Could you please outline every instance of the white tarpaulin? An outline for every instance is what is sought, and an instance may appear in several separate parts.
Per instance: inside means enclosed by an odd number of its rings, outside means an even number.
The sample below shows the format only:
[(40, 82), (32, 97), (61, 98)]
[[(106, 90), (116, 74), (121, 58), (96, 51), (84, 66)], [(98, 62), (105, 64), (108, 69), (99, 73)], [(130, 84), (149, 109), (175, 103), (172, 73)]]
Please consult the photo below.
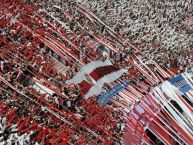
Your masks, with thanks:
[(85, 96), (86, 100), (87, 99), (92, 96), (97, 95), (98, 95), (102, 92), (102, 88), (105, 83), (110, 83), (116, 80), (122, 76), (123, 74), (127, 72), (125, 69), (120, 69), (122, 70), (119, 70), (115, 72), (109, 73), (111, 74), (106, 75), (99, 80), (93, 85), (95, 86), (92, 86)]
[(68, 80), (68, 83), (71, 84), (79, 84), (81, 81), (86, 80), (86, 76), (84, 75), (89, 74), (93, 71), (93, 70), (99, 67), (108, 66), (108, 65), (112, 65), (111, 61), (109, 60), (105, 60), (107, 61), (102, 62), (104, 61), (93, 61), (87, 64), (80, 69), (80, 70), (72, 79)]
[[(191, 107), (186, 104), (185, 101), (180, 94), (177, 89), (177, 88), (167, 81), (166, 81), (162, 83), (161, 86), (156, 87), (153, 89), (152, 90), (154, 98), (157, 102), (162, 104), (164, 106), (163, 108), (175, 121), (192, 139), (193, 133), (193, 115)], [(178, 109), (174, 107), (174, 106), (171, 102), (171, 100), (175, 101), (181, 108), (183, 111), (183, 113), (180, 113)]]

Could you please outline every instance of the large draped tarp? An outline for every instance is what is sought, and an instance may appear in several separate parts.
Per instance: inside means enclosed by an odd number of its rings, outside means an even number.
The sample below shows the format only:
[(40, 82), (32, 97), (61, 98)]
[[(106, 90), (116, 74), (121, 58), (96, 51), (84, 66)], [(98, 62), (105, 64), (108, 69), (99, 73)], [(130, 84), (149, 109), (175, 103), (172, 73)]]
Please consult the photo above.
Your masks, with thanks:
[[(128, 116), (128, 121), (127, 128), (131, 131), (135, 132), (138, 137), (138, 141), (147, 143), (151, 144), (150, 136), (146, 134), (147, 131), (150, 132), (164, 144), (174, 144), (174, 142), (181, 144), (182, 142), (186, 144), (193, 144), (193, 108), (187, 100), (183, 96), (180, 92), (178, 88), (171, 84), (171, 82), (182, 79), (182, 73), (176, 79), (172, 81), (165, 81), (161, 84), (151, 89), (150, 93), (140, 100), (141, 101), (134, 106), (133, 107), (131, 112)], [(132, 138), (135, 136), (130, 134), (129, 133), (128, 137)], [(127, 139), (127, 133), (126, 136)]]
[(170, 82), (171, 82), (172, 85), (176, 86), (183, 96), (185, 94), (193, 88), (193, 84), (191, 76), (188, 72), (183, 72), (185, 73), (182, 73), (178, 75), (173, 77)]
[(96, 96), (100, 94), (101, 93), (103, 89), (102, 88), (105, 83), (109, 84), (109, 83), (113, 82), (119, 78), (125, 73), (128, 72), (124, 69), (123, 69), (116, 71), (106, 75), (100, 79), (93, 85), (85, 96), (86, 100), (87, 99), (92, 96)]
[(100, 105), (104, 107), (112, 98), (114, 96), (124, 89), (128, 86), (130, 82), (124, 81), (126, 82), (122, 82), (117, 84), (113, 87), (105, 92), (101, 93), (98, 97), (97, 95), (97, 101)]
[(110, 60), (105, 60), (107, 61), (102, 62), (104, 61), (92, 61), (89, 63), (83, 66), (78, 73), (74, 76), (73, 77), (73, 78), (68, 81), (68, 83), (79, 84), (81, 81), (86, 80), (86, 76), (84, 75), (89, 74), (92, 72), (96, 69), (100, 67), (107, 66), (113, 65), (112, 64)]

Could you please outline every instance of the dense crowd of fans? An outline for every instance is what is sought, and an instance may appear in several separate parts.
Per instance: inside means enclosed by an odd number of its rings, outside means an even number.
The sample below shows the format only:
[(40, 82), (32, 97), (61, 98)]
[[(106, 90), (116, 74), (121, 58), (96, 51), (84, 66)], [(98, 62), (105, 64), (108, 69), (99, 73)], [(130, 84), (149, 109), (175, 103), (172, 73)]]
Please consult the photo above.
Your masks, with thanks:
[[(1, 27), (1, 76), (6, 82), (1, 83), (1, 104), (2, 108), (1, 112), (3, 128), (7, 128), (1, 135), (1, 143), (8, 143), (12, 142), (15, 143), (19, 140), (14, 140), (15, 136), (20, 136), (20, 142), (22, 139), (24, 144), (33, 143), (41, 143), (45, 144), (54, 143), (66, 144), (67, 142), (73, 144), (91, 143), (95, 144), (109, 142), (121, 142), (121, 135), (124, 131), (118, 124), (125, 124), (124, 120), (120, 116), (121, 114), (111, 109), (113, 108), (101, 108), (94, 99), (86, 100), (80, 94), (80, 90), (78, 86), (70, 86), (64, 83), (65, 81), (71, 78), (78, 70), (80, 66), (78, 63), (74, 63), (72, 59), (64, 58), (60, 63), (61, 57), (45, 44), (42, 39), (46, 37), (46, 34), (54, 37), (56, 35), (57, 41), (61, 41), (62, 44), (69, 45), (56, 34), (46, 27), (46, 21), (42, 21), (42, 17), (51, 21), (50, 12), (47, 18), (40, 8), (40, 14), (36, 17), (36, 10), (41, 7), (35, 4), (13, 5), (5, 3), (7, 7), (1, 7), (2, 18), (0, 23)], [(76, 50), (70, 46), (66, 46), (74, 55), (78, 54), (80, 49)], [(58, 72), (57, 65), (61, 65), (65, 67), (65, 72)], [(37, 84), (44, 85), (49, 91), (42, 88), (37, 89)], [(13, 125), (16, 129), (14, 132), (10, 131)], [(103, 57), (102, 53), (98, 52), (99, 55), (99, 59)], [(98, 56), (92, 55), (92, 57), (98, 57)], [(27, 135), (27, 139), (23, 135)], [(62, 32), (61, 34), (65, 36)]]
[[(119, 80), (126, 80), (131, 79), (133, 84), (137, 84), (141, 83), (145, 92), (149, 90), (150, 84), (144, 81), (144, 76), (133, 67), (127, 60), (130, 56), (139, 54), (131, 48), (138, 47), (140, 53), (147, 53), (147, 58), (143, 56), (145, 60), (150, 59), (157, 60), (160, 65), (169, 69), (176, 68), (184, 69), (192, 67), (191, 28), (185, 22), (186, 18), (190, 18), (192, 8), (188, 1), (183, 3), (175, 2), (155, 2), (132, 0), (134, 1), (101, 1), (88, 2), (87, 4), (93, 11), (107, 26), (101, 23), (92, 20), (92, 18), (85, 15), (86, 11), (75, 1), (62, 2), (58, 1), (36, 1), (36, 3), (1, 3), (0, 8), (0, 75), (2, 78), (0, 88), (1, 94), (0, 109), (0, 143), (4, 144), (15, 143), (23, 140), (25, 144), (47, 144), (51, 143), (58, 144), (82, 144), (86, 143), (95, 144), (113, 144), (117, 143), (122, 144), (123, 139), (125, 120), (122, 116), (125, 112), (120, 112), (118, 105), (112, 102), (104, 108), (100, 107), (96, 102), (95, 97), (85, 100), (80, 85), (68, 85), (66, 81), (72, 78), (80, 69), (84, 65), (92, 61), (109, 59), (116, 66), (120, 68), (128, 68), (130, 73), (122, 76)], [(129, 40), (136, 46), (127, 46), (119, 40), (125, 38)], [(103, 90), (109, 89), (110, 85), (106, 85)], [(115, 34), (120, 35), (116, 41)], [(63, 48), (59, 52), (57, 47)], [(40, 88), (41, 84), (45, 88)], [(119, 101), (118, 97), (115, 101)]]
[(193, 18), (192, 11), (192, 1), (185, 0), (169, 1), (160, 1), (136, 0), (128, 1), (124, 0), (116, 1), (101, 0), (99, 1), (83, 1), (88, 8), (94, 9), (94, 13), (117, 33), (125, 37), (130, 39), (138, 48), (147, 53), (148, 57), (157, 61), (161, 66), (165, 66), (169, 68), (177, 67), (178, 68), (182, 67), (184, 68), (190, 65), (192, 66), (191, 59), (192, 61), (192, 25), (187, 24), (187, 20)]

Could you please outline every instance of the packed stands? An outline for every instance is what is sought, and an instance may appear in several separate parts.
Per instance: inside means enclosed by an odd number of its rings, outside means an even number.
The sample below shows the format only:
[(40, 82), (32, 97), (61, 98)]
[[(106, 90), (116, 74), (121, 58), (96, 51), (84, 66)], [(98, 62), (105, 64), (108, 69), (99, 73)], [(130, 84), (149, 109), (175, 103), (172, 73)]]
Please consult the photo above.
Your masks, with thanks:
[(58, 144), (62, 145), (69, 144), (77, 145), (88, 144), (94, 145), (99, 144), (107, 145), (116, 144), (193, 144), (193, 90), (192, 60), (191, 35), (191, 1), (167, 2), (137, 0), (129, 1), (91, 1), (87, 3), (81, 0), (77, 1), (42, 1), (36, 0), (32, 1), (0, 0), (0, 103), (0, 144)]

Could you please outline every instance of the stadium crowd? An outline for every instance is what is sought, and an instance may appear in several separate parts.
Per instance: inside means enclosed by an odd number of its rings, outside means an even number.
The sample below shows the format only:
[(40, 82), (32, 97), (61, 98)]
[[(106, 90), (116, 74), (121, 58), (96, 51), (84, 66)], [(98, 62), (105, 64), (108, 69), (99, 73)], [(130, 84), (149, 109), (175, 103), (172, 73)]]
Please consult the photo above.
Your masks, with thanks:
[(101, 0), (99, 1), (82, 1), (85, 5), (91, 9), (94, 9), (94, 13), (106, 24), (112, 28), (116, 33), (121, 35), (125, 38), (129, 38), (136, 46), (147, 54), (150, 59), (156, 60), (161, 66), (165, 66), (169, 68), (177, 67), (178, 68), (185, 68), (191, 66), (192, 68), (192, 24), (188, 24), (187, 20), (192, 18), (193, 16), (191, 12), (193, 7), (192, 6), (192, 0), (183, 0), (165, 1), (167, 0), (160, 1), (138, 0), (134, 0), (128, 1), (124, 0), (116, 1)]
[[(1, 2), (0, 9), (1, 16), (0, 19), (0, 69), (1, 83), (0, 88), (1, 92), (0, 109), (0, 126), (1, 130), (0, 135), (0, 144), (16, 143), (21, 141), (25, 144), (82, 144), (86, 143), (95, 144), (113, 144), (117, 143), (122, 144), (126, 121), (119, 109), (120, 106), (111, 102), (105, 108), (101, 108), (96, 102), (94, 97), (87, 100), (83, 98), (82, 87), (79, 85), (70, 85), (65, 82), (72, 78), (80, 69), (84, 65), (92, 61), (110, 59), (114, 65), (120, 68), (127, 68), (131, 74), (132, 78), (127, 74), (122, 76), (120, 80), (131, 79), (133, 84), (143, 83), (144, 91), (148, 91), (150, 84), (144, 81), (144, 76), (135, 69), (127, 60), (132, 55), (139, 55), (132, 50), (132, 46), (126, 46), (122, 43), (114, 40), (115, 34), (119, 35), (130, 40), (138, 48), (140, 52), (147, 54), (146, 58), (156, 60), (158, 64), (171, 70), (176, 68), (182, 71), (192, 67), (192, 58), (191, 27), (185, 23), (186, 18), (191, 18), (191, 8), (190, 2), (167, 2), (157, 1), (153, 2), (133, 0), (135, 1), (97, 1), (86, 3), (100, 19), (113, 29), (113, 31), (103, 24), (92, 20), (92, 18), (85, 15), (85, 11), (74, 1), (63, 2), (57, 1), (36, 1), (36, 3), (9, 3)], [(104, 89), (108, 89), (111, 85), (107, 85)], [(65, 68), (61, 71), (58, 66)], [(45, 88), (40, 88), (41, 84)], [(59, 47), (63, 49), (56, 49)]]
[[(2, 107), (1, 112), (3, 131), (1, 134), (1, 143), (9, 143), (23, 142), (25, 144), (41, 143), (46, 144), (52, 143), (57, 144), (67, 144), (67, 142), (72, 144), (93, 143), (93, 144), (113, 142), (122, 142), (121, 135), (125, 131), (118, 124), (124, 124), (124, 121), (118, 112), (114, 111), (109, 107), (104, 109), (104, 108), (99, 107), (94, 99), (87, 100), (83, 99), (77, 86), (70, 86), (64, 83), (65, 81), (72, 77), (79, 65), (68, 58), (63, 60), (62, 65), (68, 69), (65, 74), (61, 72), (57, 72), (57, 70), (53, 64), (60, 64), (61, 57), (54, 52), (42, 40), (46, 34), (55, 35), (42, 24), (41, 18), (35, 15), (38, 6), (34, 4), (26, 5), (9, 5), (7, 2), (8, 9), (5, 7), (1, 7), (1, 13), (3, 16), (0, 23), (1, 27), (1, 83), (1, 105)], [(34, 87), (37, 83), (45, 86), (45, 88), (49, 88), (49, 91)], [(59, 37), (57, 41), (62, 41)], [(17, 129), (12, 132), (12, 128)], [(33, 17), (30, 19), (27, 17)], [(75, 49), (70, 50), (75, 51)]]

